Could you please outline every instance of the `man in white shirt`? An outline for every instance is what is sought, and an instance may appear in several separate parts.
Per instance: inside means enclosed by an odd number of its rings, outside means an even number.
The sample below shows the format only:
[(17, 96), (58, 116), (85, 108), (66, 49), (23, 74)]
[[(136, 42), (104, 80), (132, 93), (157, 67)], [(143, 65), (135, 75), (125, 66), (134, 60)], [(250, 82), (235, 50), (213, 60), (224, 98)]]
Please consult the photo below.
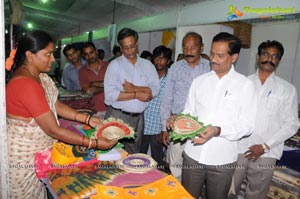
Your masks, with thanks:
[(193, 197), (198, 198), (201, 194), (202, 188), (205, 183), (207, 199), (225, 199), (228, 194), (238, 155), (238, 140), (244, 136), (250, 135), (254, 129), (256, 98), (253, 83), (244, 76), (236, 72), (233, 65), (236, 61), (240, 52), (241, 44), (240, 39), (229, 33), (222, 32), (216, 35), (212, 41), (210, 58), (212, 71), (198, 77), (193, 82), (190, 88), (187, 102), (185, 106), (184, 112), (198, 117), (198, 119), (206, 125), (210, 125), (205, 131), (192, 140), (187, 141), (183, 155), (182, 181), (183, 185)]
[(272, 178), (276, 160), (279, 160), (282, 155), (284, 142), (286, 140), (296, 133), (299, 127), (297, 100), (297, 95), (295, 87), (290, 83), (275, 75), (275, 71), (284, 53), (284, 49), (281, 43), (277, 41), (267, 41), (261, 43), (258, 48), (257, 62), (259, 67), (256, 73), (248, 77), (254, 83), (256, 92), (258, 96), (257, 105), (257, 113), (255, 126), (255, 130), (251, 136), (242, 139), (239, 143), (239, 149), (238, 168), (235, 172), (233, 182), (235, 189), (234, 193), (229, 196), (232, 198), (237, 197), (243, 180), (247, 179), (245, 198), (249, 199), (266, 198)]

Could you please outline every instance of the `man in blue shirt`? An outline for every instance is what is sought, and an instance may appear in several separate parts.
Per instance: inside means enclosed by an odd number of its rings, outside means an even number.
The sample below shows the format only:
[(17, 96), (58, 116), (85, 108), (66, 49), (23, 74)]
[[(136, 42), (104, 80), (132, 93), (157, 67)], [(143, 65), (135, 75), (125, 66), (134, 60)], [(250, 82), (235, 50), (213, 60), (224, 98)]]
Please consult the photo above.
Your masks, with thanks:
[(138, 56), (138, 35), (136, 31), (128, 28), (123, 28), (118, 34), (117, 39), (123, 55), (115, 59), (110, 63), (106, 72), (104, 80), (105, 104), (108, 106), (105, 118), (112, 117), (121, 119), (134, 128), (136, 135), (135, 140), (124, 140), (123, 143), (127, 152), (131, 154), (140, 152), (144, 126), (144, 111), (152, 98), (158, 95), (159, 91), (159, 78), (154, 66), (151, 62)]
[(144, 133), (142, 141), (141, 152), (147, 154), (148, 148), (150, 144), (151, 150), (151, 155), (158, 164), (158, 168), (163, 169), (163, 144), (159, 143), (159, 138), (161, 131), (162, 126), (160, 116), (160, 107), (162, 95), (164, 91), (168, 67), (170, 63), (172, 54), (172, 50), (167, 48), (164, 46), (159, 46), (154, 49), (153, 54), (153, 61), (159, 77), (160, 81), (160, 90), (158, 96), (152, 99), (149, 104), (144, 113)]
[(63, 53), (68, 61), (71, 62), (64, 68), (63, 73), (63, 79), (62, 79), (64, 87), (68, 90), (81, 90), (80, 83), (78, 77), (78, 72), (81, 67), (85, 65), (85, 62), (82, 60), (80, 50), (78, 50), (73, 44), (69, 44), (71, 45), (67, 45), (63, 50)]

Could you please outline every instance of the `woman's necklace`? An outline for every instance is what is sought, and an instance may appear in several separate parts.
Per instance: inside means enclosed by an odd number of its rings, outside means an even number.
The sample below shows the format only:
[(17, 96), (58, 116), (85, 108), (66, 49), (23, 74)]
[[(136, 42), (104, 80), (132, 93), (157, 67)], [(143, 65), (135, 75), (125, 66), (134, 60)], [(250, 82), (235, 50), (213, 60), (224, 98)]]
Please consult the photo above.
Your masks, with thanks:
[(29, 72), (34, 78), (40, 82), (40, 79), (38, 75), (33, 72), (28, 68), (26, 66), (22, 67)]

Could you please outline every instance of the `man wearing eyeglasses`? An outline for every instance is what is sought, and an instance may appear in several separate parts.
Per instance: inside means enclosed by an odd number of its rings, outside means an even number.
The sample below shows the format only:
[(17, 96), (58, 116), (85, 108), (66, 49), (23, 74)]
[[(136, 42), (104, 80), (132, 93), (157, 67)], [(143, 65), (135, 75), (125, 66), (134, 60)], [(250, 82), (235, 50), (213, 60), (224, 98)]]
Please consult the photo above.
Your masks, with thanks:
[(140, 152), (144, 125), (144, 111), (152, 98), (158, 95), (160, 84), (157, 72), (153, 64), (149, 61), (138, 56), (138, 35), (136, 31), (128, 28), (123, 28), (118, 34), (117, 39), (123, 55), (115, 59), (109, 64), (104, 80), (105, 104), (108, 106), (105, 118), (112, 117), (121, 119), (132, 127), (133, 127), (136, 133), (135, 139), (126, 139), (123, 143), (127, 152), (131, 154)]
[(275, 72), (284, 53), (284, 49), (281, 43), (277, 41), (268, 41), (260, 43), (258, 49), (257, 62), (259, 67), (256, 73), (248, 78), (254, 83), (258, 98), (255, 129), (251, 136), (241, 139), (239, 143), (239, 151), (238, 166), (233, 177), (234, 193), (230, 193), (230, 198), (237, 198), (242, 182), (246, 177), (247, 181), (245, 194), (245, 198), (249, 199), (266, 198), (272, 178), (276, 160), (279, 160), (282, 155), (284, 142), (286, 140), (296, 133), (299, 127), (297, 100), (297, 95), (295, 87), (290, 83), (277, 76)]

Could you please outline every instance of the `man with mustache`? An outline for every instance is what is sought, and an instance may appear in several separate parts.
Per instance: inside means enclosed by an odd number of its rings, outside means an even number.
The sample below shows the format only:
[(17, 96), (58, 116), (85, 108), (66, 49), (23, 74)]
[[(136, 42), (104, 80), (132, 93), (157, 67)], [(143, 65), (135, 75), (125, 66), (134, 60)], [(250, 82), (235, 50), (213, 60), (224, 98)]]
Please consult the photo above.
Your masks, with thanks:
[(83, 56), (87, 62), (87, 64), (79, 70), (78, 76), (79, 76), (80, 85), (83, 91), (92, 96), (93, 109), (98, 112), (101, 111), (105, 111), (106, 107), (104, 103), (104, 85), (103, 87), (104, 76), (106, 72), (108, 64), (107, 62), (103, 61), (98, 58), (98, 52), (95, 46), (92, 42), (85, 42), (87, 43), (83, 43), (82, 50), (83, 52)]
[(279, 160), (282, 155), (284, 142), (286, 140), (296, 133), (299, 127), (297, 100), (297, 95), (295, 87), (290, 83), (277, 76), (275, 71), (284, 53), (284, 49), (281, 43), (277, 41), (271, 41), (267, 40), (259, 45), (257, 58), (258, 68), (257, 72), (248, 78), (255, 84), (255, 89), (258, 96), (257, 111), (255, 129), (251, 136), (241, 139), (239, 143), (239, 148), (238, 169), (236, 169), (233, 180), (235, 191), (229, 196), (232, 198), (237, 198), (242, 182), (246, 177), (247, 181), (245, 198), (249, 199), (266, 198), (272, 178), (276, 160)]
[(244, 76), (235, 71), (233, 64), (237, 61), (241, 46), (241, 40), (234, 35), (224, 32), (222, 32), (213, 37), (211, 46), (210, 57), (212, 71), (198, 77), (192, 82), (184, 109), (184, 113), (198, 117), (198, 120), (208, 126), (203, 133), (198, 134), (193, 140), (187, 140), (183, 154), (182, 184), (193, 197), (198, 198), (201, 194), (203, 185), (205, 185), (207, 199), (223, 199), (227, 198), (238, 155), (238, 140), (244, 136), (251, 134), (254, 128), (256, 99), (253, 83)]
[[(184, 55), (184, 59), (181, 60), (173, 64), (169, 70), (164, 93), (162, 97), (161, 108), (161, 119), (162, 127), (161, 140), (167, 147), (169, 143), (169, 135), (166, 128), (170, 128), (168, 121), (174, 121), (175, 116), (183, 111), (186, 100), (187, 99), (188, 91), (193, 80), (200, 75), (206, 73), (210, 71), (209, 61), (200, 57), (204, 47), (201, 36), (195, 32), (188, 32), (184, 37), (182, 41), (182, 46)], [(182, 159), (182, 153), (184, 146), (184, 142), (171, 142), (169, 146), (170, 160), (170, 169), (173, 175), (181, 182)]]

